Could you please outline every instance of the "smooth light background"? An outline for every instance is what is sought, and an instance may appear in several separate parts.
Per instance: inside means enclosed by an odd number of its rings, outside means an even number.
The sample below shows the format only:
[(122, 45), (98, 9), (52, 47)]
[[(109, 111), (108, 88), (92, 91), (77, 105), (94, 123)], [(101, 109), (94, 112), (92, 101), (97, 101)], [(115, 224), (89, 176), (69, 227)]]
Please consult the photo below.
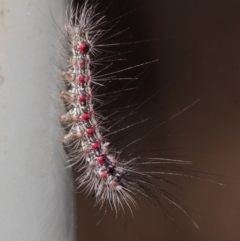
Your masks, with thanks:
[[(200, 230), (196, 229), (188, 218), (179, 210), (165, 202), (164, 203), (175, 220), (174, 225), (169, 218), (165, 219), (161, 209), (150, 204), (140, 204), (133, 217), (128, 212), (126, 216), (121, 215), (116, 219), (114, 214), (98, 215), (98, 208), (93, 207), (94, 199), (81, 194), (77, 195), (78, 217), (77, 229), (78, 235), (78, 240), (90, 241), (97, 240), (176, 241), (182, 240), (191, 241), (238, 241), (240, 237), (240, 194), (239, 190), (240, 162), (240, 63), (240, 2), (236, 0), (186, 0), (182, 1), (162, 0), (138, 0), (131, 5), (128, 1), (117, 1), (118, 7), (123, 9), (130, 5), (137, 10), (123, 18), (121, 27), (117, 27), (116, 32), (130, 25), (131, 29), (125, 36), (131, 40), (161, 38), (156, 42), (152, 42), (133, 47), (133, 52), (127, 56), (131, 65), (149, 60), (159, 59), (159, 62), (148, 66), (144, 76), (144, 86), (134, 98), (140, 101), (155, 93), (157, 89), (165, 87), (162, 92), (150, 101), (136, 117), (136, 121), (150, 114), (157, 119), (165, 120), (196, 101), (200, 100), (197, 104), (160, 127), (141, 142), (141, 147), (145, 150), (159, 149), (160, 155), (193, 161), (192, 169), (210, 174), (201, 176), (226, 184), (226, 188), (205, 181), (188, 178), (175, 178), (174, 181), (182, 185), (182, 190), (172, 188), (168, 190), (175, 194), (183, 206), (198, 225)], [(117, 14), (115, 9), (109, 13)]]
[(62, 134), (57, 116), (64, 112), (57, 101), (59, 74), (58, 66), (59, 62), (58, 56), (59, 46), (59, 32), (66, 9), (64, 1), (32, 0), (0, 0), (0, 7), (0, 165), (0, 240), (17, 241), (71, 241), (75, 239), (73, 184), (71, 170), (66, 168), (65, 162), (66, 158), (60, 140)]

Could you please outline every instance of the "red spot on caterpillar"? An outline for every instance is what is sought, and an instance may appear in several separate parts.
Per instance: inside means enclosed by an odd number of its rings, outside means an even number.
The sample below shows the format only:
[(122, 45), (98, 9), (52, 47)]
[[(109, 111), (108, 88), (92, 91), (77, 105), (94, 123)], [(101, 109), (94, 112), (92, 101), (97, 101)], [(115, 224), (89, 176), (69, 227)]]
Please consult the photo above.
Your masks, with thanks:
[(78, 49), (80, 53), (86, 53), (88, 50), (89, 49), (86, 43), (83, 42), (79, 42), (78, 47)]
[(90, 112), (86, 113), (82, 113), (81, 118), (83, 121), (84, 121), (88, 120), (91, 116), (92, 113)]
[(78, 98), (80, 102), (84, 102), (86, 99), (86, 95), (79, 95), (79, 98)]
[(91, 148), (94, 150), (96, 150), (99, 146), (99, 142), (94, 142), (91, 144)]
[(98, 148), (99, 144), (100, 143), (95, 142), (91, 144), (92, 149), (95, 150)]
[(92, 128), (87, 128), (86, 130), (86, 134), (89, 136), (93, 134), (95, 130), (95, 126), (90, 127)]
[(106, 178), (108, 174), (107, 175), (107, 171), (100, 171), (100, 173), (99, 173), (101, 178)]
[(83, 75), (79, 75), (77, 78), (77, 79), (80, 84), (85, 82), (85, 76)]
[(100, 166), (101, 165), (104, 163), (104, 159), (105, 159), (103, 155), (98, 157), (97, 158), (97, 162)]
[(83, 102), (90, 99), (91, 98), (91, 94), (83, 95), (82, 93), (81, 96), (80, 94), (78, 98), (80, 102)]

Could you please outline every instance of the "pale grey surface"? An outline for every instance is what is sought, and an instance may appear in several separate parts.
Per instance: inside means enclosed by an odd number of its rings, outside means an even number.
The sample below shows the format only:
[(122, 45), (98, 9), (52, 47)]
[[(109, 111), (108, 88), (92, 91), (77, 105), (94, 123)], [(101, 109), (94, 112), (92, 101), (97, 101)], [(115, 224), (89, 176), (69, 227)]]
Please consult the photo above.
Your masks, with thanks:
[(0, 214), (0, 240), (15, 241), (67, 241), (74, 240), (74, 213), (73, 182), (70, 169), (65, 169), (65, 155), (59, 140), (62, 134), (58, 121), (58, 115), (63, 111), (58, 107), (57, 98), (57, 81), (56, 52), (58, 41), (58, 29), (54, 22), (62, 21), (64, 14), (64, 1), (57, 0), (53, 1), (45, 0), (0, 0), (0, 122)]

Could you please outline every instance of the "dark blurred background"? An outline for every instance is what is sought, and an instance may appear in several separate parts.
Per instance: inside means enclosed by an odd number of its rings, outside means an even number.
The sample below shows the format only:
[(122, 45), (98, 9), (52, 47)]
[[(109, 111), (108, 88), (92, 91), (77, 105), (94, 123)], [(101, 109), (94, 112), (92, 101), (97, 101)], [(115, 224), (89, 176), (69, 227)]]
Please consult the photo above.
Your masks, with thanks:
[[(133, 50), (126, 56), (127, 62), (115, 68), (123, 68), (159, 58), (158, 62), (122, 74), (126, 76), (139, 76), (139, 90), (130, 95), (130, 99), (134, 99), (135, 103), (141, 103), (161, 89), (163, 90), (146, 103), (132, 119), (136, 122), (151, 115), (158, 125), (199, 99), (200, 101), (179, 115), (158, 127), (139, 143), (137, 148), (148, 151), (156, 156), (185, 159), (193, 162), (192, 169), (197, 171), (200, 176), (226, 184), (226, 188), (201, 180), (178, 177), (173, 180), (183, 186), (181, 190), (170, 187), (165, 187), (179, 199), (182, 206), (199, 226), (200, 232), (179, 209), (163, 201), (163, 203), (174, 218), (174, 223), (164, 215), (160, 208), (148, 203), (140, 203), (133, 216), (128, 212), (115, 218), (115, 214), (109, 212), (105, 215), (98, 213), (99, 207), (93, 207), (94, 199), (81, 193), (77, 194), (77, 226), (78, 240), (89, 241), (102, 240), (131, 241), (178, 241), (182, 240), (189, 241), (240, 241), (240, 183), (238, 179), (240, 171), (240, 67), (240, 0), (185, 0), (181, 1), (161, 0), (116, 1), (100, 1), (98, 10), (106, 15), (109, 21), (119, 16), (126, 14), (115, 28), (116, 33), (130, 26), (131, 29), (116, 37), (113, 41), (125, 42), (158, 38), (160, 40), (126, 46), (122, 46), (123, 50)], [(210, 173), (208, 176), (199, 172)], [(146, 123), (145, 130), (150, 127)]]

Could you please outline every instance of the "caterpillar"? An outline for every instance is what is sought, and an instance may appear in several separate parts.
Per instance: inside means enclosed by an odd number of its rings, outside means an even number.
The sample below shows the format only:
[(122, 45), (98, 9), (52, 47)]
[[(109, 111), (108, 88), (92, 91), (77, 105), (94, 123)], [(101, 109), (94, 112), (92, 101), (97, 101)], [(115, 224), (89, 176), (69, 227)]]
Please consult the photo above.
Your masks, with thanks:
[[(114, 75), (127, 70), (125, 69), (120, 69), (109, 74), (102, 74), (102, 72), (110, 66), (105, 64), (105, 60), (110, 60), (119, 54), (108, 51), (106, 56), (102, 57), (102, 51), (101, 47), (107, 47), (112, 44), (98, 44), (99, 40), (105, 36), (108, 30), (101, 29), (106, 23), (105, 17), (101, 17), (96, 11), (96, 6), (86, 0), (81, 8), (78, 7), (76, 11), (70, 8), (69, 23), (65, 26), (69, 49), (69, 66), (62, 73), (62, 78), (66, 85), (67, 91), (61, 90), (60, 95), (66, 105), (67, 112), (60, 117), (60, 121), (67, 131), (66, 135), (61, 139), (69, 154), (68, 162), (70, 166), (75, 166), (78, 175), (77, 180), (77, 187), (83, 189), (89, 195), (93, 195), (97, 204), (102, 208), (108, 209), (108, 207), (118, 213), (121, 209), (124, 213), (127, 206), (132, 213), (132, 208), (137, 206), (137, 199), (147, 199), (157, 204), (164, 209), (161, 203), (162, 199), (166, 200), (180, 209), (190, 218), (188, 214), (178, 203), (174, 196), (163, 188), (158, 182), (165, 182), (169, 184), (174, 185), (166, 176), (182, 176), (199, 178), (186, 170), (182, 170), (179, 165), (191, 164), (187, 161), (167, 158), (124, 155), (124, 150), (116, 150), (113, 144), (108, 140), (108, 136), (115, 133), (111, 129), (106, 127), (111, 117), (115, 123), (111, 125), (113, 126), (134, 113), (132, 110), (125, 118), (116, 119), (114, 116), (118, 111), (109, 114), (111, 116), (105, 116), (96, 109), (97, 104), (103, 105), (106, 93), (102, 91), (101, 100), (97, 96), (105, 86), (111, 81), (122, 80)], [(130, 128), (147, 121), (143, 120), (138, 123), (122, 128), (119, 132)], [(171, 119), (175, 117), (195, 104), (198, 100), (170, 118)], [(130, 67), (131, 68), (139, 67), (149, 63), (149, 62)], [(120, 90), (120, 93), (127, 89), (124, 85)], [(130, 81), (134, 78), (123, 78)], [(158, 122), (153, 129), (159, 127)], [(138, 141), (147, 135), (143, 135)], [(195, 226), (198, 225), (192, 220)]]

